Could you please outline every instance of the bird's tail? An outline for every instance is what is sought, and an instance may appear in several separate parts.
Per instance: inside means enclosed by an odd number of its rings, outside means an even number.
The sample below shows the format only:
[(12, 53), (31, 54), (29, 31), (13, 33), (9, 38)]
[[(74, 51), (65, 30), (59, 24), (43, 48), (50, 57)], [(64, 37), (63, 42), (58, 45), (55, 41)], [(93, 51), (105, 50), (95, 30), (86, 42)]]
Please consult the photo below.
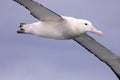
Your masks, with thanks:
[(20, 23), (20, 24), (19, 28), (21, 29), (17, 30), (17, 33), (24, 33), (25, 31), (23, 27), (23, 26), (27, 24), (25, 23)]

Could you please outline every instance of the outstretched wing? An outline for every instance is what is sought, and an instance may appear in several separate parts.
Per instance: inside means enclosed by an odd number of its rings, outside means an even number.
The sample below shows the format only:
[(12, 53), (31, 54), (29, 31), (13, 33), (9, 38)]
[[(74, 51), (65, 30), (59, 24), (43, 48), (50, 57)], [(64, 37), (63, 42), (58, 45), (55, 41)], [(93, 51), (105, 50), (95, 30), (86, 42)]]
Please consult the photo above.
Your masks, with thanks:
[(88, 35), (86, 34), (81, 34), (83, 35), (79, 35), (81, 36), (74, 39), (77, 43), (81, 45), (90, 52), (96, 56), (96, 57), (109, 66), (116, 75), (118, 78), (120, 80), (120, 57), (118, 56), (114, 53), (102, 45), (94, 39)]
[(32, 15), (36, 18), (43, 21), (48, 20), (58, 21), (59, 20), (63, 20), (63, 18), (59, 15), (52, 11), (40, 4), (32, 0), (12, 0), (20, 4), (30, 11), (31, 15)]

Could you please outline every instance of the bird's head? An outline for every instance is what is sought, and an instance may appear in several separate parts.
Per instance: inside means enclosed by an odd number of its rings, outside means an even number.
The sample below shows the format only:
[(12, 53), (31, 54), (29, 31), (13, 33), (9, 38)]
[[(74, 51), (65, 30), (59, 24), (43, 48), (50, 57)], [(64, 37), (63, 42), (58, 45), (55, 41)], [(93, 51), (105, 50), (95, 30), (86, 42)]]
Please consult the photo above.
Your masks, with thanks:
[(103, 34), (103, 32), (98, 30), (95, 28), (94, 27), (90, 21), (86, 20), (84, 20), (80, 19), (79, 22), (80, 30), (82, 33), (87, 32), (91, 32), (96, 34), (100, 36), (104, 35)]

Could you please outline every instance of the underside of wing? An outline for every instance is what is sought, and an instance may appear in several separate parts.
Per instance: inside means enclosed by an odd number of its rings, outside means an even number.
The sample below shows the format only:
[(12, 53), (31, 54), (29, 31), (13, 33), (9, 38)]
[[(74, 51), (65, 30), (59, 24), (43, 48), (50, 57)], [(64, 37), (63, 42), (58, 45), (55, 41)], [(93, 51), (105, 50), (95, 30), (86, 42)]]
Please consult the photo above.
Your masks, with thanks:
[(12, 0), (20, 4), (30, 11), (31, 15), (32, 15), (36, 18), (43, 21), (50, 20), (56, 21), (61, 20), (63, 20), (63, 18), (59, 15), (52, 11), (40, 4), (32, 0)]

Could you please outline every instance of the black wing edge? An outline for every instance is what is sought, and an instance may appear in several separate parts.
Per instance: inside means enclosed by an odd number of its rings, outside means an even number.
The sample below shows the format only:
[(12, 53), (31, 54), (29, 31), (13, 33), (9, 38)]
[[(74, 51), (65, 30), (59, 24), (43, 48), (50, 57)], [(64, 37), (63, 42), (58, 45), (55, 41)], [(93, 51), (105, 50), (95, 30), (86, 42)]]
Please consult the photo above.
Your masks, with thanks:
[[(29, 1), (34, 2), (39, 5), (43, 7), (53, 13), (59, 17), (60, 17), (60, 20), (64, 20), (63, 17), (59, 15), (53, 11), (49, 9), (41, 4), (40, 4), (37, 2), (33, 0), (31, 0)], [(23, 4), (18, 2), (17, 0), (12, 0), (14, 1), (21, 5), (26, 8), (26, 9), (30, 11), (29, 8), (28, 8), (25, 6), (23, 6)], [(39, 20), (41, 20), (41, 19), (37, 17), (37, 16), (30, 12), (31, 15)]]
[(73, 39), (75, 41), (80, 45), (82, 46), (87, 50), (97, 57), (100, 61), (104, 62), (107, 66), (109, 66), (111, 70), (115, 73), (116, 77), (120, 80), (120, 56), (117, 55), (108, 49), (98, 42), (93, 38), (90, 36), (86, 34), (82, 34), (81, 36)]

